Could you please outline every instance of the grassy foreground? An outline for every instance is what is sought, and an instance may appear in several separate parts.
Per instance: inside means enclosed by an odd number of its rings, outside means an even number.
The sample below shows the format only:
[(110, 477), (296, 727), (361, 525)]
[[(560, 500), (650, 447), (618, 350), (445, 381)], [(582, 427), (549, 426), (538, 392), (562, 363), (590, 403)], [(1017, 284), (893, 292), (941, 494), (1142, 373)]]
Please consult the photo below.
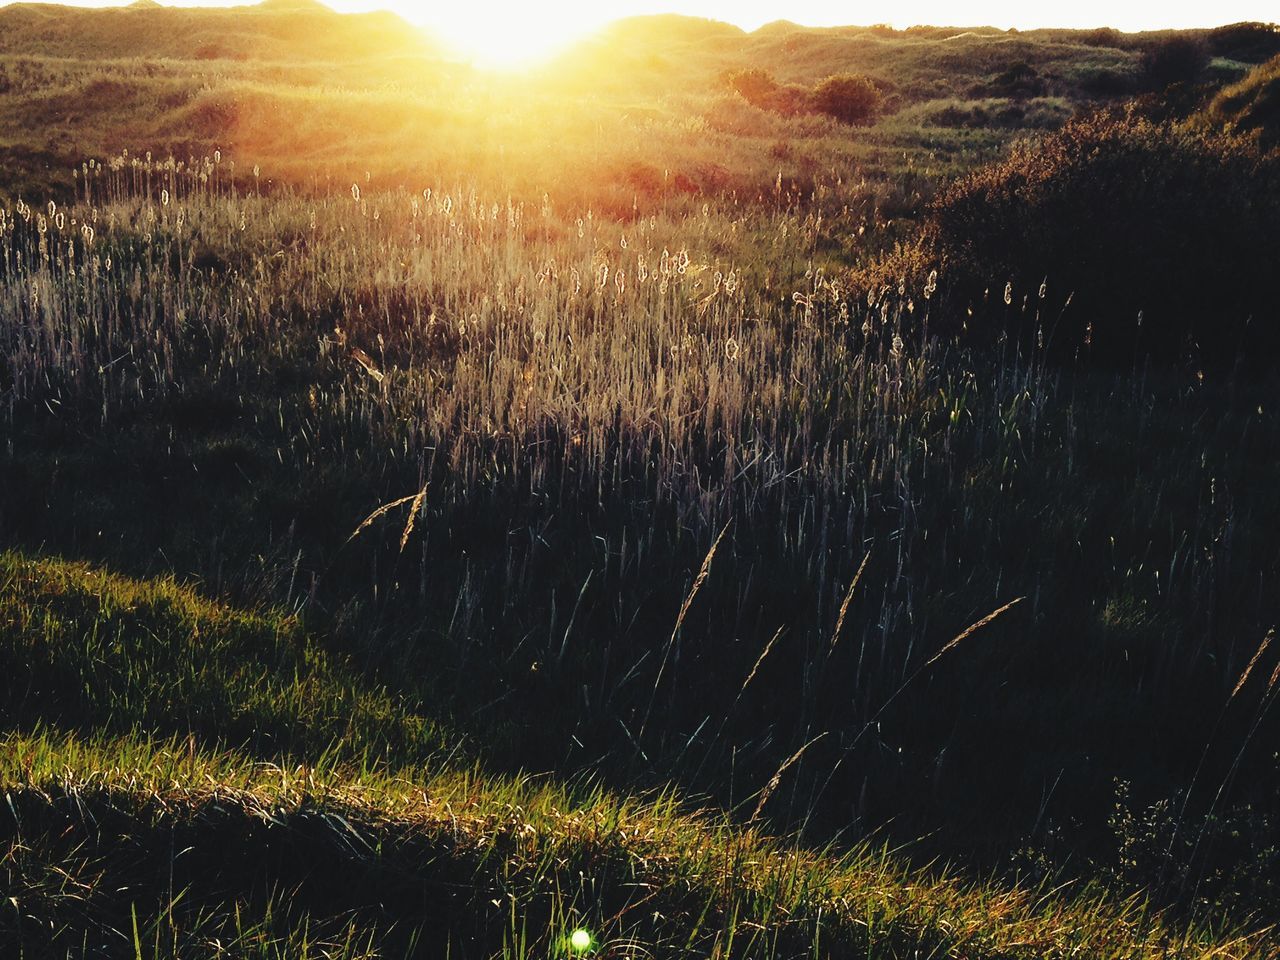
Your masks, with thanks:
[[(836, 205), (855, 223), (862, 187), (836, 178), (811, 198), (781, 190), (769, 208), (728, 200), (625, 221), (489, 198), (474, 186), (306, 193), (234, 176), (218, 154), (195, 163), (126, 156), (81, 167), (75, 204), (19, 202), (4, 212), (0, 265), (5, 396), (3, 529), (31, 557), (48, 551), (152, 578), (172, 571), (251, 611), (290, 610), (295, 619), (201, 603), (168, 581), (128, 584), (82, 568), (9, 560), (5, 714), (15, 756), (62, 756), (70, 787), (33, 775), (22, 782), (53, 797), (96, 777), (141, 822), (218, 774), (145, 790), (150, 744), (176, 738), (189, 757), (329, 770), (336, 785), (372, 776), (421, 784), (463, 764), (477, 802), (524, 775), (601, 785), (586, 806), (663, 789), (712, 809), (722, 836), (798, 833), (809, 846), (862, 851), (817, 859), (798, 902), (651, 881), (589, 908), (570, 875), (531, 869), (564, 895), (491, 926), (492, 895), (449, 913), (459, 947), (479, 957), (560, 936), (558, 915), (580, 909), (603, 934), (660, 953), (718, 948), (741, 956), (912, 955), (1121, 955), (1165, 949), (1266, 953), (1270, 943), (1220, 932), (1268, 925), (1268, 848), (1250, 847), (1257, 870), (1201, 822), (1265, 798), (1274, 652), (1258, 649), (1274, 619), (1271, 476), (1277, 427), (1266, 380), (1135, 365), (1131, 373), (1053, 366), (1041, 355), (967, 351), (915, 334), (942, 305), (927, 287), (854, 291), (818, 228)], [(345, 907), (347, 868), (330, 859), (312, 873), (343, 888), (310, 910), (301, 874), (233, 875), (189, 899), (198, 915), (272, 917), (314, 911), (323, 930)], [(398, 895), (371, 893), (350, 921), (393, 953), (422, 919), (392, 914)], [(1106, 856), (1116, 778), (1134, 781), (1139, 825), (1120, 836), (1115, 870), (1070, 853)], [(920, 841), (879, 868), (899, 878), (885, 887), (860, 880), (866, 836)], [(36, 954), (88, 936), (73, 918), (24, 925)], [(1042, 295), (1009, 293), (991, 308), (1049, 325), (1060, 308)], [(967, 882), (928, 880), (908, 866), (939, 854), (964, 859)], [(132, 900), (109, 898), (92, 924), (132, 933)], [(1072, 877), (1098, 877), (1113, 893), (1025, 893)], [(119, 832), (98, 841), (89, 831), (71, 845), (133, 863)], [(682, 825), (663, 856), (704, 856), (702, 834)], [(614, 920), (633, 895), (675, 902)], [(1180, 910), (1166, 925), (1140, 904), (1148, 893)], [(886, 888), (906, 912), (866, 915)], [(1151, 838), (1141, 832), (1148, 804), (1165, 804)], [(98, 890), (145, 890), (147, 882), (106, 879)], [(11, 840), (13, 856), (42, 846), (24, 832)], [(785, 876), (783, 854), (748, 855)], [(1218, 905), (1244, 881), (1230, 917)], [(492, 893), (465, 870), (455, 882)], [(43, 889), (25, 874), (12, 889)]]
[[(289, 619), (241, 613), (166, 582), (141, 582), (101, 573), (87, 566), (9, 553), (0, 558), (0, 651), (6, 686), (0, 780), (6, 799), (0, 830), (6, 848), (0, 874), (9, 895), (0, 914), (0, 936), (24, 957), (421, 956), (525, 957), (566, 954), (571, 930), (587, 929), (605, 956), (818, 957), (1264, 957), (1267, 940), (1171, 927), (1139, 901), (1115, 901), (1099, 889), (1018, 889), (905, 870), (888, 854), (868, 845), (843, 854), (807, 852), (663, 794), (643, 800), (621, 798), (594, 785), (495, 776), (462, 758), (445, 756), (427, 725), (392, 710), (383, 692), (367, 689)], [(304, 743), (313, 745), (309, 761), (290, 754)]]

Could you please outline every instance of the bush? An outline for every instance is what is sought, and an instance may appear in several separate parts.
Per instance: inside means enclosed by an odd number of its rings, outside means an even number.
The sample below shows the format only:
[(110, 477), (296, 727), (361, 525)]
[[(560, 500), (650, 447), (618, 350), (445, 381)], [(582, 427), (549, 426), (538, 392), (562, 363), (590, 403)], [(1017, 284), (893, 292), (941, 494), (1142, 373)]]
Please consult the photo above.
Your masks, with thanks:
[(1080, 90), (1090, 97), (1105, 98), (1128, 96), (1136, 92), (1137, 86), (1135, 75), (1112, 69), (1095, 68), (1083, 72), (1079, 77), (1078, 84)]
[(749, 103), (768, 110), (770, 100), (778, 88), (778, 83), (771, 73), (760, 68), (747, 68), (730, 73), (726, 79), (727, 85)]
[(810, 94), (807, 89), (793, 84), (780, 84), (769, 72), (759, 68), (750, 68), (728, 74), (727, 84), (745, 100), (758, 108), (785, 116), (796, 116), (809, 112), (811, 108)]
[(1098, 865), (1121, 889), (1140, 890), (1155, 901), (1184, 908), (1207, 907), (1218, 915), (1273, 915), (1280, 904), (1280, 821), (1273, 812), (1280, 795), (1259, 806), (1241, 805), (1222, 811), (1185, 815), (1186, 794), (1148, 804), (1133, 801), (1127, 782), (1116, 784), (1116, 804), (1108, 823), (1115, 851)]
[(1280, 54), (1280, 25), (1254, 22), (1243, 22), (1216, 28), (1208, 33), (1208, 46), (1212, 55), (1245, 62), (1260, 63)]
[(881, 103), (881, 94), (874, 82), (865, 76), (853, 74), (841, 74), (828, 77), (817, 84), (813, 91), (812, 98), (813, 109), (845, 123), (854, 124), (866, 124), (873, 121)]
[(931, 102), (913, 112), (923, 126), (976, 129), (1058, 129), (1073, 116), (1070, 104), (1062, 100), (1050, 99), (1011, 100), (990, 98), (979, 100), (952, 100)]
[(1209, 56), (1208, 47), (1200, 40), (1192, 36), (1176, 35), (1161, 40), (1148, 47), (1142, 54), (1141, 63), (1143, 73), (1149, 84), (1156, 89), (1162, 89), (1175, 83), (1191, 82), (1197, 78), (1208, 62)]
[[(1074, 120), (1057, 133), (1017, 146), (1007, 159), (972, 174), (943, 191), (931, 205), (918, 249), (908, 257), (898, 254), (899, 273), (918, 285), (925, 265), (940, 266), (952, 313), (960, 315), (968, 305), (979, 312), (971, 324), (992, 334), (1009, 329), (1030, 335), (1034, 323), (1015, 307), (1027, 296), (1036, 304), (1042, 281), (1058, 306), (1073, 298), (1056, 330), (1046, 330), (1058, 348), (1074, 352), (1088, 340), (1095, 355), (1132, 359), (1136, 350), (1178, 356), (1190, 348), (1203, 357), (1233, 358), (1244, 348), (1274, 353), (1280, 342), (1275, 292), (1265, 280), (1280, 260), (1280, 241), (1272, 225), (1280, 219), (1280, 165), (1242, 141), (1134, 118), (1098, 116)], [(879, 275), (895, 274), (894, 263), (879, 265)], [(1015, 309), (1004, 306), (1006, 281)], [(987, 290), (994, 308), (982, 308)]]
[(1113, 28), (1104, 27), (1085, 32), (1078, 38), (1082, 44), (1095, 47), (1119, 49), (1126, 49), (1131, 45), (1131, 41), (1121, 32)]
[(1003, 71), (994, 77), (990, 86), (995, 95), (1022, 99), (1041, 96), (1046, 92), (1047, 85), (1036, 69), (1024, 61), (1019, 61), (1010, 65)]

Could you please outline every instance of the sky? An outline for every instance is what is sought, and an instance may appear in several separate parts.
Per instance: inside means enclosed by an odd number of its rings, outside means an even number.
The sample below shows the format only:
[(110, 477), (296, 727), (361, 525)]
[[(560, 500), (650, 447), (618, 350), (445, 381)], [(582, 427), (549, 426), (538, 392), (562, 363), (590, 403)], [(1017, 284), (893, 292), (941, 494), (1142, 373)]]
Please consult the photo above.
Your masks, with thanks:
[[(749, 30), (779, 18), (811, 26), (888, 23), (898, 28), (918, 24), (1031, 28), (1056, 27), (1086, 28), (1108, 26), (1128, 31), (1169, 28), (1209, 27), (1246, 20), (1280, 21), (1278, 0), (1218, 0), (1214, 2), (1118, 2), (1114, 0), (1076, 0), (1070, 3), (1033, 4), (1020, 0), (751, 0), (325, 0), (334, 9), (350, 12), (389, 8), (414, 23), (430, 27), (464, 52), (480, 59), (502, 60), (517, 51), (553, 51), (619, 17), (649, 13), (683, 13), (731, 22)], [(237, 0), (161, 0), (173, 6), (232, 5)], [(111, 0), (79, 0), (83, 5), (112, 6)]]
[[(1273, 0), (1221, 0), (1217, 2), (1117, 2), (1113, 0), (1078, 0), (1072, 3), (1034, 4), (1021, 0), (848, 0), (595, 0), (548, 0), (520, 3), (479, 0), (464, 4), (481, 16), (499, 18), (515, 9), (533, 7), (551, 18), (605, 20), (638, 13), (673, 12), (705, 16), (738, 24), (748, 30), (781, 18), (811, 26), (888, 23), (898, 28), (919, 24), (1031, 28), (1110, 26), (1126, 30), (1214, 26), (1246, 20), (1274, 21), (1280, 18), (1280, 5)], [(459, 6), (456, 2), (425, 4), (409, 1), (399, 3), (400, 12), (417, 20), (432, 19), (432, 7), (443, 9)], [(337, 0), (334, 5), (353, 8), (395, 5), (393, 0)]]
[[(811, 26), (885, 23), (901, 28), (915, 24), (1032, 28), (1109, 26), (1125, 30), (1206, 27), (1247, 20), (1271, 22), (1280, 19), (1280, 5), (1274, 0), (1219, 0), (1215, 2), (1117, 2), (1113, 0), (1076, 0), (1070, 3), (1032, 4), (1022, 0), (824, 0), (433, 0), (329, 0), (327, 6), (346, 11), (392, 9), (414, 22), (436, 25), (462, 16), (498, 27), (513, 17), (522, 22), (541, 17), (566, 24), (589, 22), (597, 25), (619, 17), (645, 13), (676, 12), (723, 20), (750, 29), (780, 18)], [(205, 5), (205, 0), (161, 0), (167, 5)], [(116, 5), (109, 0), (90, 0), (86, 5)], [(217, 0), (216, 5), (231, 5), (233, 0)]]

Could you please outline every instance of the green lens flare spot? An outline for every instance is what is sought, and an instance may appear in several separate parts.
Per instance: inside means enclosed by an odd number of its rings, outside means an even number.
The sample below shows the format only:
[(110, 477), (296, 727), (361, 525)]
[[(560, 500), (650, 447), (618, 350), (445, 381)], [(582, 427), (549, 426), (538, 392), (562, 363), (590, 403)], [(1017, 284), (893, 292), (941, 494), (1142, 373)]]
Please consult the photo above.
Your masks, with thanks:
[(569, 947), (576, 953), (584, 953), (590, 950), (593, 945), (593, 940), (591, 935), (587, 930), (579, 928), (573, 931), (569, 938)]

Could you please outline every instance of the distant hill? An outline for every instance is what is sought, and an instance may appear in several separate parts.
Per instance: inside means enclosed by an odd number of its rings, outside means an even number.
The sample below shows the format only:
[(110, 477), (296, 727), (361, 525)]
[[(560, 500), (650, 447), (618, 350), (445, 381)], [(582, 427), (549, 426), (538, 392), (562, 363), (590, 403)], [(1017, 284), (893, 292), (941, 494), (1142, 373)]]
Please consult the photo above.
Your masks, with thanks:
[(611, 26), (566, 52), (557, 65), (576, 72), (576, 81), (596, 89), (701, 91), (715, 88), (726, 73), (747, 68), (764, 69), (786, 83), (810, 85), (833, 73), (854, 72), (870, 75), (902, 105), (946, 98), (1002, 96), (998, 78), (1013, 67), (1024, 73), (1027, 65), (1036, 73), (1036, 87), (1046, 95), (1078, 101), (1126, 94), (1135, 87), (1142, 38), (1126, 34), (1124, 44), (1099, 45), (1093, 32), (1060, 30), (1019, 33), (987, 27), (915, 27), (900, 31), (882, 25), (814, 28), (779, 19), (750, 33), (728, 24), (686, 16), (633, 17)]
[(745, 37), (747, 32), (733, 24), (706, 18), (674, 14), (658, 14), (627, 17), (613, 22), (604, 28), (602, 35), (608, 39), (637, 42), (699, 42), (710, 38)]
[[(920, 164), (934, 171), (962, 172), (997, 154), (1014, 137), (1059, 126), (1078, 111), (1118, 102), (1141, 91), (1143, 50), (1170, 33), (1133, 35), (1109, 31), (1006, 31), (993, 28), (853, 26), (812, 29), (781, 20), (751, 31), (710, 19), (676, 15), (630, 17), (614, 22), (525, 76), (491, 75), (452, 60), (443, 43), (391, 13), (342, 14), (315, 0), (275, 0), (229, 8), (174, 8), (146, 1), (106, 10), (24, 2), (0, 10), (0, 194), (71, 193), (73, 168), (87, 157), (107, 157), (126, 149), (197, 158), (216, 150), (287, 179), (370, 174), (408, 180), (491, 164), (512, 191), (547, 178), (549, 159), (572, 137), (609, 196), (587, 199), (629, 212), (637, 196), (655, 198), (668, 191), (756, 196), (783, 177), (809, 184), (817, 169)], [(748, 103), (728, 85), (729, 75), (756, 68), (802, 94), (833, 73), (866, 74), (883, 94), (878, 123), (857, 133), (808, 114), (785, 116)], [(1245, 24), (1202, 32), (1225, 84), (1238, 78), (1278, 40), (1266, 25)], [(924, 198), (911, 189), (885, 218), (905, 226)], [(564, 177), (565, 193), (578, 202), (582, 177)]]
[(349, 61), (378, 56), (437, 55), (440, 47), (427, 34), (392, 13), (338, 14), (315, 0), (270, 0), (256, 5), (225, 8), (173, 8), (142, 0), (127, 7), (95, 9), (49, 4), (22, 3), (0, 8), (0, 54), (38, 55), (84, 59), (127, 59), (138, 58), (315, 61)]

